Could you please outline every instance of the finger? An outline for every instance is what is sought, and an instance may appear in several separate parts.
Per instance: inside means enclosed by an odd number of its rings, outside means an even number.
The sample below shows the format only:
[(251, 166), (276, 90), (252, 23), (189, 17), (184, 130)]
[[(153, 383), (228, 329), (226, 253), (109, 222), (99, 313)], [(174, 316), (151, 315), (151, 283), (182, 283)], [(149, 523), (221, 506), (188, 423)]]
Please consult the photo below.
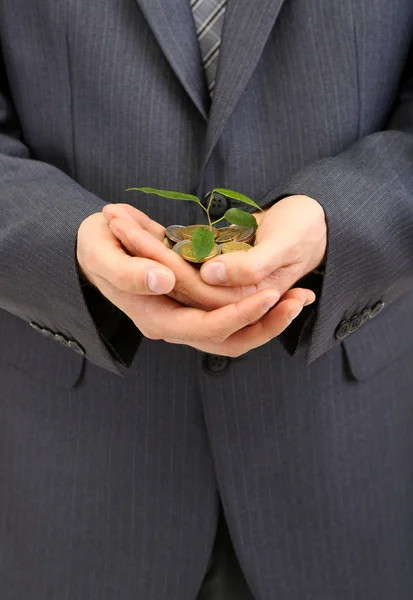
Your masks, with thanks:
[(116, 218), (122, 218), (128, 221), (132, 224), (137, 224), (158, 239), (162, 240), (165, 234), (165, 227), (153, 220), (146, 214), (132, 206), (127, 204), (108, 204), (101, 210), (105, 217), (109, 222)]
[(287, 299), (290, 300), (296, 300), (300, 302), (302, 306), (306, 306), (310, 305), (315, 301), (316, 297), (315, 293), (311, 290), (303, 288), (293, 288), (289, 290), (281, 297), (280, 302)]
[[(122, 244), (124, 248), (128, 251), (131, 256), (141, 256), (136, 247), (126, 235), (124, 229), (118, 226), (119, 220), (118, 218), (114, 217), (108, 224), (111, 231), (118, 239)], [(135, 223), (131, 224), (127, 219), (123, 221), (128, 224), (128, 226), (136, 227), (139, 226)]]
[[(138, 251), (136, 243), (132, 243), (130, 239), (125, 233), (125, 229), (118, 225), (123, 222), (119, 219), (115, 218), (108, 224), (111, 230), (121, 242), (125, 249), (129, 252), (131, 256), (136, 256), (147, 257), (143, 256), (144, 252), (144, 248), (142, 248), (142, 244), (139, 243), (140, 252)], [(201, 303), (194, 300), (180, 292), (174, 289), (167, 295), (184, 306), (196, 308), (203, 310), (205, 307)], [(148, 252), (153, 258), (165, 261), (165, 257), (168, 253), (166, 248), (162, 242), (161, 246), (159, 240), (155, 240), (155, 248), (158, 246), (161, 253)], [(153, 240), (151, 236), (149, 240), (149, 249)], [(193, 274), (193, 270), (191, 267), (191, 275)], [(137, 227), (135, 223), (133, 227)]]
[(113, 285), (105, 279), (97, 276), (96, 280), (96, 284), (103, 295), (107, 298), (130, 318), (141, 332), (148, 337), (159, 339), (159, 335), (151, 335), (156, 326), (156, 311), (155, 314), (155, 319), (148, 318), (149, 313), (153, 311), (154, 304), (160, 302), (163, 310), (167, 307), (169, 311), (179, 307), (179, 303), (165, 295), (141, 295), (131, 294), (123, 291)]
[[(175, 289), (167, 295), (171, 298), (175, 300), (184, 306), (196, 308), (203, 310), (210, 311), (211, 309), (188, 297), (178, 292)], [(307, 289), (301, 288), (295, 288), (289, 292), (294, 292), (294, 296), (290, 296), (300, 300), (300, 299), (304, 300), (304, 306), (307, 306), (311, 304), (315, 301), (316, 297), (313, 291)]]
[[(175, 287), (170, 296), (182, 304), (189, 306), (210, 310), (241, 299), (258, 291), (255, 287), (227, 290), (223, 288), (211, 288), (203, 283), (194, 267), (183, 261), (176, 253), (172, 253), (160, 242), (147, 234), (144, 230), (138, 231), (136, 227), (132, 229), (129, 228), (129, 223), (123, 219), (114, 219), (109, 225), (112, 231), (116, 232), (117, 236), (132, 255), (144, 256), (167, 266), (175, 273), (177, 279)], [(295, 288), (295, 293), (298, 298), (305, 296), (310, 304), (315, 300), (315, 295), (312, 291)], [(280, 280), (280, 289), (287, 289), (291, 285), (291, 281), (286, 282), (284, 288), (284, 282)], [(264, 289), (271, 289), (271, 283), (266, 281)]]
[(270, 312), (262, 317), (258, 323), (234, 333), (232, 336), (227, 339), (220, 350), (225, 355), (236, 357), (267, 343), (282, 333), (302, 311), (305, 301), (298, 299), (289, 291)]
[[(213, 311), (208, 318), (202, 311), (181, 307), (167, 296), (134, 296), (120, 292), (104, 280), (100, 288), (107, 298), (128, 315), (145, 336), (151, 339), (163, 339), (171, 343), (179, 344), (183, 343), (203, 351), (236, 357), (264, 344), (281, 333), (301, 311), (304, 301), (294, 297), (298, 290), (290, 290), (275, 308), (270, 308), (276, 298), (261, 292), (243, 303), (244, 307), (238, 306), (234, 316), (234, 307)], [(228, 319), (232, 320), (232, 329), (241, 328), (221, 341), (230, 332), (224, 328), (228, 326)], [(249, 325), (257, 320), (257, 315), (259, 320), (258, 325)], [(258, 301), (254, 309), (254, 300)], [(181, 327), (187, 327), (184, 332)]]
[(209, 312), (209, 311), (214, 310), (206, 306), (179, 292), (174, 289), (168, 295), (168, 296), (182, 305), (182, 306), (195, 308)]
[(156, 239), (141, 227), (130, 227), (129, 222), (123, 219), (115, 219), (109, 225), (122, 231), (122, 233), (134, 247), (134, 253), (156, 261), (164, 265), (173, 271), (176, 277), (175, 291), (191, 299), (199, 305), (214, 309), (240, 300), (258, 291), (255, 286), (239, 288), (216, 287), (212, 288), (202, 281), (198, 270), (181, 258), (177, 253), (166, 248), (163, 243)]
[[(121, 226), (126, 223), (129, 227), (129, 222), (124, 219), (113, 218), (109, 223), (109, 228), (119, 240), (131, 256), (142, 256), (145, 252), (145, 248), (139, 243), (140, 252), (138, 251), (136, 239), (132, 244), (130, 237), (126, 235), (125, 228)], [(148, 241), (146, 236), (143, 236), (143, 244), (147, 240), (146, 254), (151, 256), (158, 261), (165, 261), (169, 253), (162, 242), (160, 246), (158, 239), (153, 246), (152, 239)], [(199, 302), (180, 292), (174, 289), (169, 294), (170, 297), (185, 306), (202, 309), (208, 308)], [(188, 287), (188, 278), (195, 274), (192, 267), (189, 267), (187, 276), (186, 290)], [(133, 226), (136, 228), (136, 222)], [(153, 251), (153, 247), (155, 247), (155, 252)], [(200, 284), (203, 285), (201, 281), (199, 280)], [(158, 253), (156, 251), (158, 246)], [(219, 306), (213, 307), (218, 308)]]
[(303, 306), (307, 306), (311, 304), (315, 301), (316, 297), (315, 293), (311, 290), (304, 288), (291, 288), (282, 296), (280, 300), (290, 299), (303, 300), (304, 302)]
[(158, 262), (164, 264), (175, 271), (176, 269), (181, 275), (182, 279), (190, 278), (195, 276), (196, 272), (193, 267), (186, 262), (182, 260), (176, 252), (172, 252), (158, 239), (153, 236), (145, 229), (139, 226), (133, 225), (127, 220), (123, 218), (115, 218), (110, 222), (109, 226), (111, 230), (117, 233), (117, 237), (122, 239), (135, 253)]
[(90, 252), (87, 261), (87, 267), (94, 274), (106, 280), (119, 290), (131, 294), (167, 294), (172, 290), (175, 284), (175, 275), (171, 270), (155, 261), (144, 258), (132, 257), (126, 254), (119, 241), (109, 230), (109, 238), (102, 237), (99, 248)]
[(145, 319), (156, 324), (158, 335), (169, 342), (193, 345), (197, 343), (206, 343), (219, 345), (235, 332), (249, 325), (264, 315), (278, 301), (278, 294), (270, 290), (264, 290), (237, 303), (230, 304), (214, 311), (207, 312), (192, 308), (178, 307), (173, 308), (168, 304), (169, 298), (159, 298), (160, 302), (153, 303), (145, 314)]
[(210, 285), (224, 285), (235, 286), (256, 285), (272, 273), (285, 265), (285, 252), (281, 240), (276, 249), (273, 241), (263, 241), (246, 252), (240, 252), (228, 253), (217, 258), (209, 261), (203, 265), (200, 273), (204, 282)]

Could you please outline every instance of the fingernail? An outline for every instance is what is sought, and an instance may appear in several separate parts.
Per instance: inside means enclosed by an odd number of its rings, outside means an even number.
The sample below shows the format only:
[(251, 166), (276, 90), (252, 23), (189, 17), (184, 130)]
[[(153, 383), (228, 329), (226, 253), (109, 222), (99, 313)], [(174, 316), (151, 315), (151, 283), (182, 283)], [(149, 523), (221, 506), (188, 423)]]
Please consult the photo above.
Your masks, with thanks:
[(154, 293), (161, 294), (165, 294), (170, 292), (174, 288), (174, 283), (169, 275), (165, 272), (156, 268), (152, 268), (148, 270), (146, 277), (146, 283), (148, 290)]
[(308, 306), (310, 305), (316, 301), (316, 296), (314, 292), (310, 291), (306, 296), (304, 303), (304, 306)]
[(301, 313), (302, 309), (302, 307), (298, 309), (296, 309), (294, 310), (289, 313), (288, 318), (290, 323)]
[(266, 312), (273, 308), (278, 301), (279, 300), (279, 296), (275, 296), (270, 298), (265, 301), (264, 302), (262, 306), (263, 311)]
[(103, 215), (106, 219), (109, 222), (115, 218), (115, 216), (109, 212), (105, 210), (102, 210), (102, 213)]
[(227, 282), (227, 275), (226, 268), (224, 264), (219, 262), (215, 262), (206, 265), (202, 268), (201, 273), (202, 278), (204, 282), (211, 285), (222, 284)]

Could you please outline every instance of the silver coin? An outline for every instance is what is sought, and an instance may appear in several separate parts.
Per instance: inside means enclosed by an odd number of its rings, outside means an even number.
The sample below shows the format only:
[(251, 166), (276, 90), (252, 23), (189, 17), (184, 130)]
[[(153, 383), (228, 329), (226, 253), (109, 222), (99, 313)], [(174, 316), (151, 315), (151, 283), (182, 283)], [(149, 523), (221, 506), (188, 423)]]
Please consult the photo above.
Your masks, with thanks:
[(177, 243), (183, 240), (183, 238), (180, 234), (179, 230), (184, 229), (184, 226), (180, 225), (171, 225), (166, 228), (165, 233), (165, 234), (169, 239), (175, 243)]
[(256, 230), (254, 229), (256, 228), (249, 228), (238, 226), (231, 226), (231, 228), (233, 228), (240, 232), (240, 236), (235, 240), (238, 242), (244, 242), (248, 243), (254, 239)]

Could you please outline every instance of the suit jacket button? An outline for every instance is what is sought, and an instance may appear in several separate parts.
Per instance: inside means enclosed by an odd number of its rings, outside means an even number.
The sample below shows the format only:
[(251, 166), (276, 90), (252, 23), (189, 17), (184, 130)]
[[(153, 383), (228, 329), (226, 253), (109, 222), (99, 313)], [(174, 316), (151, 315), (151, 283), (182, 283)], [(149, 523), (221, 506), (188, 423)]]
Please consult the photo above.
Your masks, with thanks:
[(340, 340), (345, 338), (346, 337), (350, 334), (350, 322), (347, 320), (343, 320), (339, 325), (336, 330), (335, 334), (336, 338)]
[(382, 310), (384, 308), (385, 304), (383, 301), (379, 301), (379, 302), (375, 304), (371, 310), (371, 314), (370, 317), (373, 318), (379, 314)]
[[(215, 220), (220, 219), (231, 206), (230, 198), (219, 193), (215, 193), (210, 207), (210, 215), (214, 221)], [(208, 192), (205, 196), (203, 201), (203, 205), (207, 208), (209, 201), (211, 192)]]
[(83, 347), (77, 342), (73, 340), (69, 340), (68, 343), (68, 347), (77, 353), (82, 356), (85, 356), (86, 353)]
[(355, 314), (350, 320), (350, 333), (352, 333), (358, 330), (362, 324), (362, 316), (358, 314)]
[(362, 311), (361, 315), (362, 323), (363, 324), (370, 319), (371, 315), (371, 310), (370, 308), (366, 308)]
[(228, 369), (230, 365), (230, 358), (223, 356), (216, 355), (210, 354), (205, 354), (203, 361), (203, 367), (206, 372), (211, 375), (219, 375), (225, 373)]

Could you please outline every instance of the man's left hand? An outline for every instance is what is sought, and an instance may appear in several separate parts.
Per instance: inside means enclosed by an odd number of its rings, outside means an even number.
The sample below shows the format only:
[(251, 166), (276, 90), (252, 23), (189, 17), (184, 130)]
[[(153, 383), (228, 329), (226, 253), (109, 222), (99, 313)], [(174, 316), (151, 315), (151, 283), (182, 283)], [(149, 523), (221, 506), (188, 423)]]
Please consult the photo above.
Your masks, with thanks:
[(210, 285), (229, 286), (242, 286), (259, 285), (259, 287), (270, 287), (277, 290), (282, 295), (300, 279), (321, 265), (325, 256), (327, 244), (327, 228), (324, 210), (318, 202), (310, 197), (297, 195), (288, 197), (281, 200), (268, 210), (254, 215), (259, 223), (254, 247), (247, 252), (228, 253), (211, 260), (204, 264), (200, 272), (203, 280)]

